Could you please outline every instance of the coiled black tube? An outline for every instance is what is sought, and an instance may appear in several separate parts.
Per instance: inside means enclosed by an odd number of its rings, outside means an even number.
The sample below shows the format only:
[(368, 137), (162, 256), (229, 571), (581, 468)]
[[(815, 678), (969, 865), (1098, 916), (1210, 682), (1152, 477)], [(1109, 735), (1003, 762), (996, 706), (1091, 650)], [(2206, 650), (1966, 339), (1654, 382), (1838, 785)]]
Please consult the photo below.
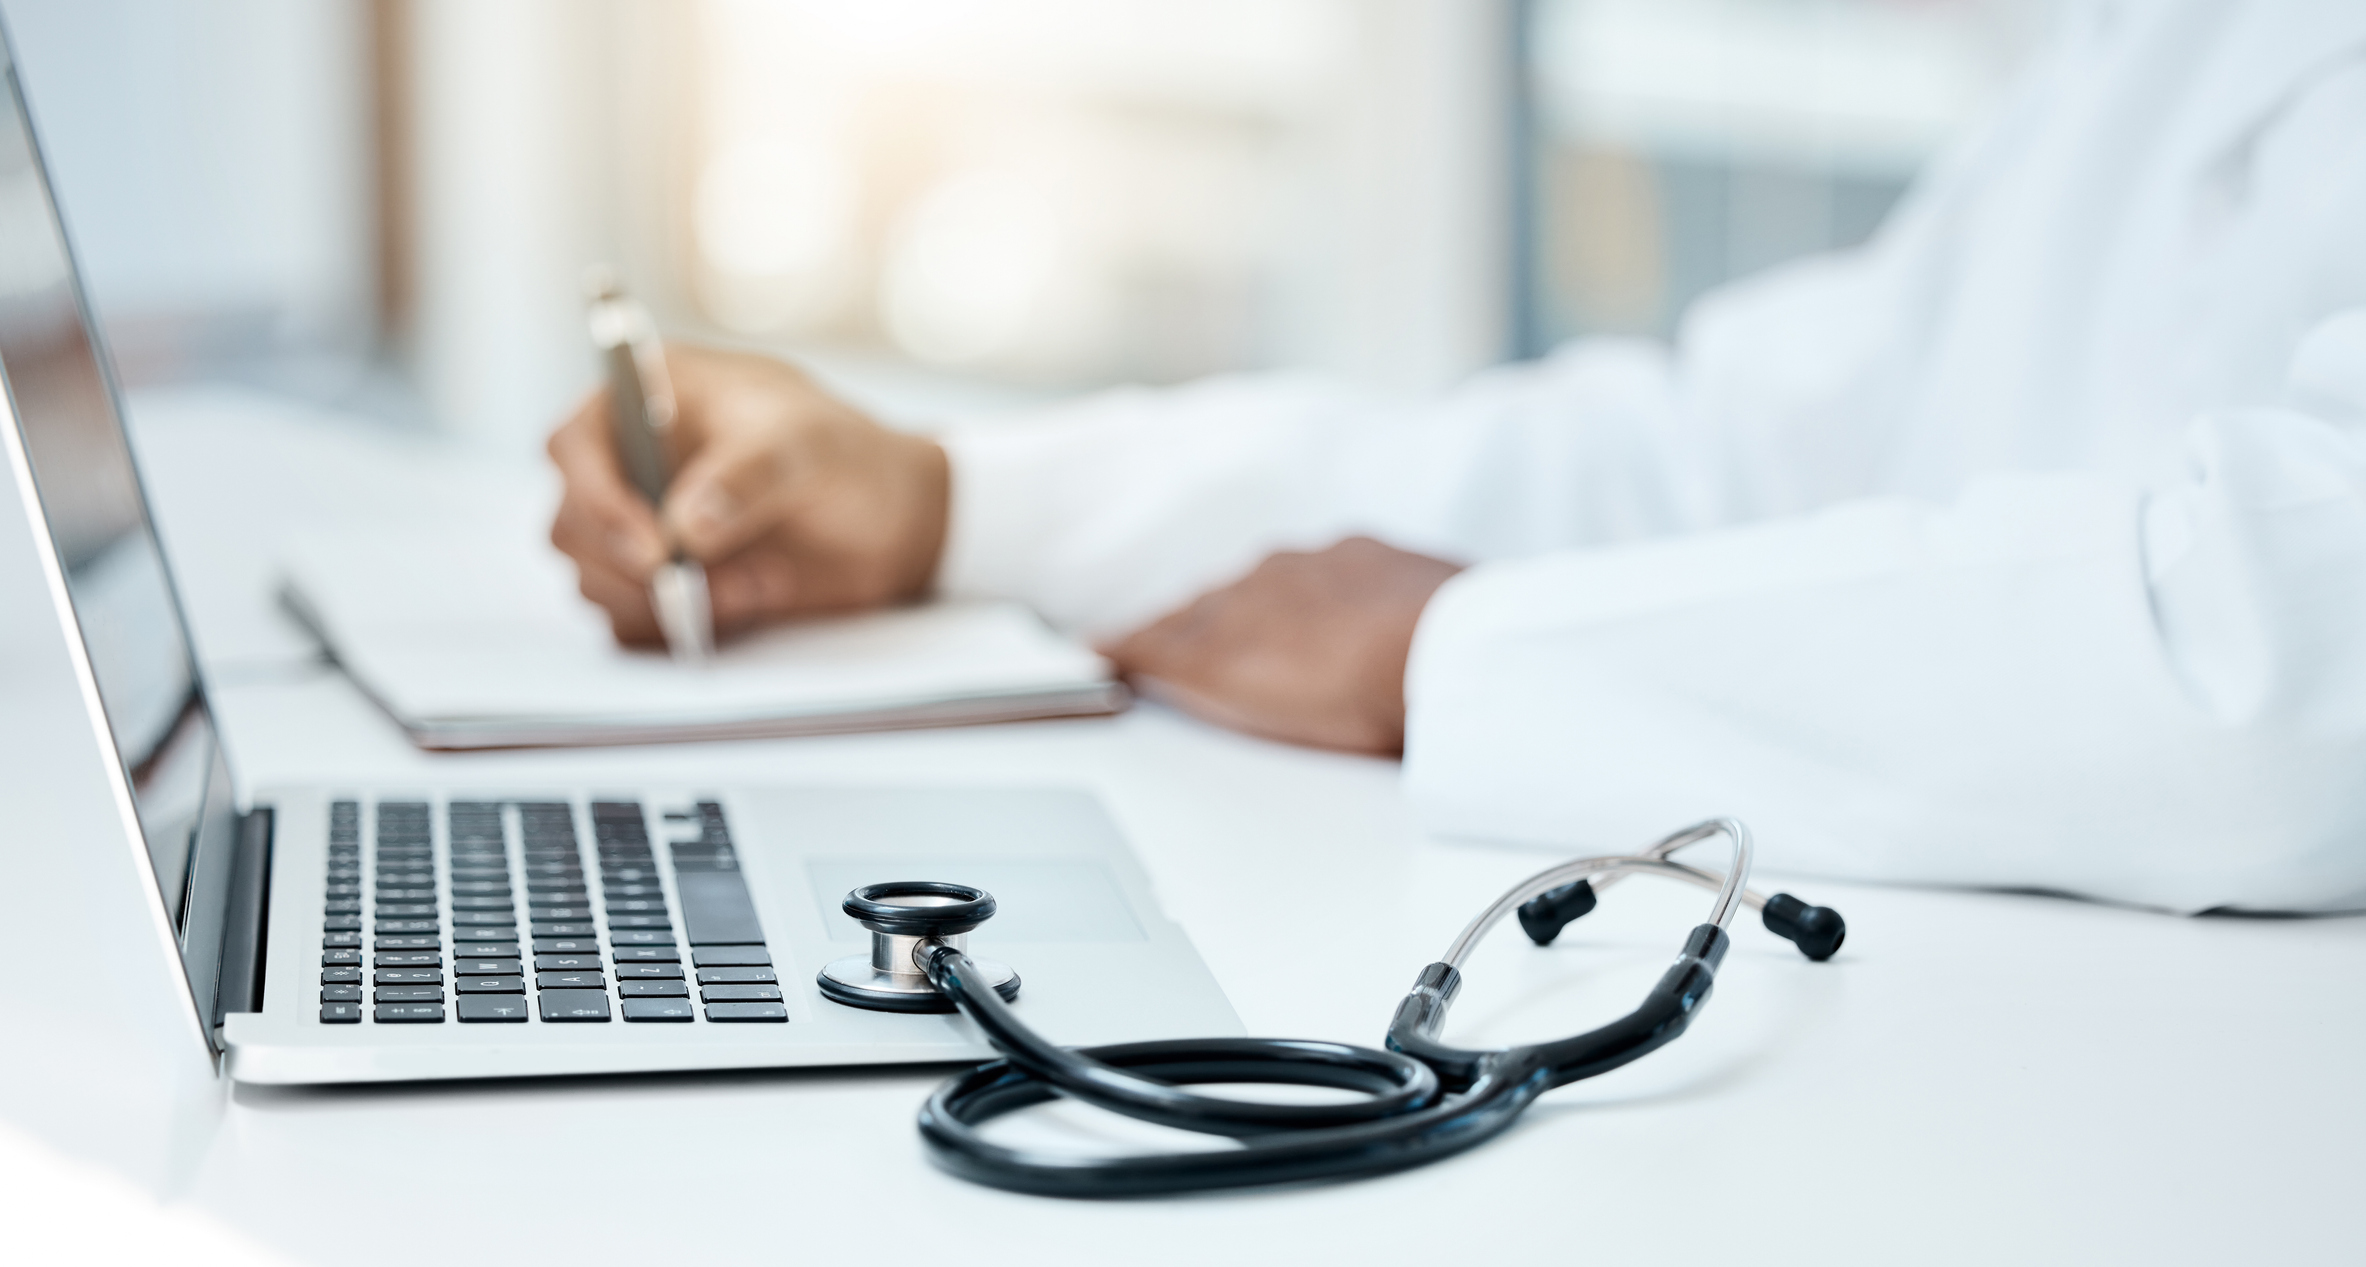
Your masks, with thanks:
[[(938, 946), (923, 961), (931, 979), (1007, 1056), (941, 1085), (922, 1108), (918, 1126), (936, 1164), (967, 1179), (1008, 1190), (1068, 1197), (1122, 1197), (1374, 1175), (1439, 1161), (1505, 1131), (1544, 1090), (1622, 1065), (1676, 1038), (1708, 995), (1715, 963), (1690, 945), (1640, 1008), (1610, 1025), (1554, 1043), (1490, 1051), (1452, 1049), (1431, 1040), (1454, 970), (1432, 964), (1390, 1029), (1390, 1051), (1304, 1040), (1238, 1039), (1174, 1040), (1068, 1050), (1052, 1045), (1021, 1023), (958, 950)], [(992, 1143), (977, 1128), (997, 1116), (1064, 1094), (1139, 1120), (1240, 1139), (1240, 1148), (1106, 1157), (1047, 1154)], [(1319, 1105), (1269, 1104), (1198, 1095), (1177, 1086), (1228, 1081), (1322, 1086), (1366, 1092), (1365, 1100)], [(1435, 1065), (1450, 1070), (1453, 1094), (1442, 1094)]]

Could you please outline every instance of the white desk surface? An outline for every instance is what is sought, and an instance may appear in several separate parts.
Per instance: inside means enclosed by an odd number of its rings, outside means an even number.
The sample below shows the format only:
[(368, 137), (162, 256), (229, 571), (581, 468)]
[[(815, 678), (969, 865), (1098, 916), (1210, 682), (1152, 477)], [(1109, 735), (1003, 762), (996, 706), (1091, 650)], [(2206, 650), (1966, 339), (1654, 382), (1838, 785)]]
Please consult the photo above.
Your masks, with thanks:
[[(1742, 928), (1712, 1006), (1684, 1041), (1630, 1068), (1547, 1096), (1514, 1131), (1474, 1155), (1363, 1184), (1189, 1199), (1079, 1204), (1013, 1196), (949, 1179), (926, 1162), (911, 1119), (944, 1069), (749, 1073), (314, 1090), (226, 1087), (194, 1049), (105, 800), (15, 505), (0, 507), (0, 778), (20, 908), (0, 925), (0, 946), (19, 970), (0, 978), (0, 1122), (291, 1261), (415, 1266), (427, 1257), (555, 1263), (1441, 1261), (1538, 1254), (1589, 1262), (2360, 1262), (2366, 1231), (2355, 1216), (2366, 1151), (2366, 920), (2177, 919), (2046, 898), (1772, 881), (1845, 911), (1852, 936), (1836, 961), (1814, 966), (1757, 927)], [(1391, 763), (1293, 750), (1235, 737), (1149, 706), (1106, 720), (857, 737), (566, 753), (424, 756), (305, 651), (266, 603), (271, 540), (309, 527), (405, 513), (463, 513), (532, 531), (547, 481), (235, 397), (195, 395), (144, 403), (146, 467), (218, 687), (217, 702), (244, 786), (373, 778), (477, 786), (562, 779), (1084, 785), (1099, 791), (1252, 1031), (1375, 1043), (1402, 990), (1477, 906), (1551, 855), (1427, 839), (1408, 815)], [(1577, 1030), (1630, 1006), (1703, 908), (1697, 895), (1635, 883), (1545, 951), (1502, 936), (1474, 967), (1454, 1036), (1503, 1041)], [(70, 1247), (79, 1237), (47, 1207), (17, 1213), (11, 1232)], [(1094, 1120), (1060, 1113), (1030, 1129), (1093, 1140)]]

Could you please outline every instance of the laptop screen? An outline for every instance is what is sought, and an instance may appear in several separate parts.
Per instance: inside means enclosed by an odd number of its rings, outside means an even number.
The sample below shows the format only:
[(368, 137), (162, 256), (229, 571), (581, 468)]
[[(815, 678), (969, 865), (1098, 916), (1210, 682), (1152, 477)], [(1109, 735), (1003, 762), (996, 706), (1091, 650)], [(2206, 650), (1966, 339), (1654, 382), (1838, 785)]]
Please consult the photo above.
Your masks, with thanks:
[(140, 830), (196, 996), (211, 1010), (235, 827), (232, 791), (170, 575), (144, 499), (113, 383), (91, 323), (28, 117), (12, 58), (0, 44), (8, 86), (0, 101), (0, 370), (47, 530), (102, 703), (104, 719), (136, 804)]

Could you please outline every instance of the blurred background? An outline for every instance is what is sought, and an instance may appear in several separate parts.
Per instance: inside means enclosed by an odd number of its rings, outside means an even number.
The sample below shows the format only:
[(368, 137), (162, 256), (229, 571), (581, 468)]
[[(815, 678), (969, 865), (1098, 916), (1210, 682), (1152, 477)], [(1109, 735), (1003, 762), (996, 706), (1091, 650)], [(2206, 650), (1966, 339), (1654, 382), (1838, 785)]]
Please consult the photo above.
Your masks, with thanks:
[(2049, 0), (893, 0), (1, 0), (85, 272), (126, 380), (136, 386), (227, 379), (506, 446), (531, 443), (594, 379), (578, 298), (585, 265), (611, 263), (673, 335), (789, 353), (896, 403), (908, 421), (1111, 383), (1295, 366), (1416, 391), (1581, 334), (1665, 335), (1701, 290), (1792, 257), (1864, 240), (1934, 151), (1977, 119), (2040, 35)]

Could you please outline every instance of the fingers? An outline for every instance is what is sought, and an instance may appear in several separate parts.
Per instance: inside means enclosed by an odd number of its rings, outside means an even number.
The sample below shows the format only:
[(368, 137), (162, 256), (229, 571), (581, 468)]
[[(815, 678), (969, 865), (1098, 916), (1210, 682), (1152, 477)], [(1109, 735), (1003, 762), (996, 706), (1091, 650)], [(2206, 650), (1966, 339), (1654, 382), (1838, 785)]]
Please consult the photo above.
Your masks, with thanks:
[(570, 488), (563, 498), (550, 530), (551, 543), (582, 567), (596, 566), (633, 578), (643, 585), (669, 555), (648, 508), (620, 498), (606, 498)]
[(716, 632), (726, 634), (761, 625), (796, 612), (801, 595), (793, 561), (775, 551), (755, 549), (707, 568), (707, 584)]
[(606, 394), (594, 393), (551, 437), (546, 448), (562, 476), (565, 491), (551, 531), (551, 542), (581, 565), (596, 563), (643, 581), (671, 554), (653, 509), (624, 479), (607, 432)]
[(759, 436), (722, 439), (690, 456), (670, 486), (664, 513), (665, 528), (690, 556), (712, 563), (736, 553), (773, 527), (777, 510), (788, 494), (791, 458), (784, 437)]
[(1128, 677), (1150, 677), (1172, 682), (1190, 682), (1202, 676), (1201, 665), (1221, 638), (1214, 635), (1226, 591), (1214, 591), (1099, 650)]
[(1401, 750), (1405, 721), (1403, 679), (1411, 642), (1422, 611), (1435, 590), (1457, 570), (1454, 564), (1355, 538), (1316, 553), (1282, 552), (1268, 557), (1250, 573), (1108, 646), (1104, 652), (1149, 694), (1217, 723), (1289, 741), (1360, 752), (1385, 753)]
[(608, 616), (613, 633), (620, 643), (636, 646), (663, 646), (663, 634), (653, 608), (647, 583), (595, 563), (579, 565), (579, 589), (584, 597), (601, 607)]

